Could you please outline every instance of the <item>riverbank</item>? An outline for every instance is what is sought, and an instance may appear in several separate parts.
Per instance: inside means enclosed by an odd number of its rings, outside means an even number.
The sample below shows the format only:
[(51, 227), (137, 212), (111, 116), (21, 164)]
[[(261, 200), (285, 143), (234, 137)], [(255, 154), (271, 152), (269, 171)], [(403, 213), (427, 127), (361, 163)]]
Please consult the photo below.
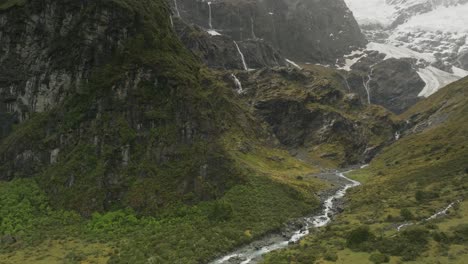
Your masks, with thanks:
[(240, 248), (235, 251), (212, 262), (209, 264), (254, 264), (259, 262), (262, 258), (262, 256), (270, 252), (288, 247), (288, 246), (296, 243), (302, 238), (309, 234), (314, 227), (321, 227), (327, 225), (335, 215), (343, 211), (344, 201), (343, 197), (348, 189), (359, 185), (360, 183), (352, 180), (346, 177), (343, 172), (335, 171), (306, 176), (329, 181), (332, 187), (317, 194), (319, 197), (322, 205), (320, 209), (315, 210), (311, 215), (288, 222), (279, 231), (271, 233), (262, 238)]

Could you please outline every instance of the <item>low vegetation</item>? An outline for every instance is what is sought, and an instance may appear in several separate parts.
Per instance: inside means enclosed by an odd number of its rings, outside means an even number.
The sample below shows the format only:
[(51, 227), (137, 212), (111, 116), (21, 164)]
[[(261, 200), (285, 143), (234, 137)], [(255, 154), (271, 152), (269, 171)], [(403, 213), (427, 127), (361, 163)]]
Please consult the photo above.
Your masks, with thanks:
[[(351, 190), (347, 209), (328, 227), (317, 231), (295, 247), (268, 255), (264, 263), (309, 263), (315, 259), (321, 263), (333, 262), (324, 252), (336, 250), (338, 256), (337, 263), (462, 263), (468, 256), (465, 234), (468, 217), (468, 204), (466, 197), (468, 188), (466, 168), (468, 157), (468, 107), (466, 96), (461, 96), (468, 90), (468, 80), (464, 79), (445, 88), (433, 96), (417, 105), (402, 117), (419, 121), (418, 127), (423, 128), (405, 136), (397, 142), (386, 148), (374, 159), (368, 168), (353, 172), (349, 175), (365, 184), (361, 187)], [(442, 212), (451, 202), (455, 205), (439, 217), (428, 219), (438, 212)], [(443, 121), (431, 125), (424, 122), (427, 118)], [(397, 227), (407, 223), (398, 232)]]

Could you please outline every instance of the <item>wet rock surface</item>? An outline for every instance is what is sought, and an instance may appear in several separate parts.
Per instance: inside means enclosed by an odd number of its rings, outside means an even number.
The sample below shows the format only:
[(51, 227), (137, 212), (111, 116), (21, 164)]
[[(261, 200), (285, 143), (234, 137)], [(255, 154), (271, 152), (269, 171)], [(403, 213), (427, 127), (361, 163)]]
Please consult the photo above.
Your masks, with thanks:
[[(342, 80), (341, 76), (330, 70), (333, 75), (328, 79), (323, 79), (323, 73), (319, 74), (313, 70), (303, 70), (280, 68), (278, 69), (267, 69), (244, 75), (240, 75), (245, 89), (244, 97), (252, 107), (256, 115), (270, 126), (274, 134), (282, 144), (292, 151), (298, 158), (309, 161), (309, 155), (317, 155), (324, 159), (336, 160), (343, 166), (364, 162), (370, 159), (374, 153), (367, 150), (372, 149), (379, 149), (381, 145), (371, 147), (367, 143), (374, 132), (368, 128), (373, 125), (368, 123), (373, 113), (364, 114), (366, 105), (359, 101), (357, 95), (348, 96), (349, 92)], [(374, 129), (378, 129), (384, 134), (388, 133), (388, 140), (392, 141), (394, 124), (388, 116), (384, 115), (374, 119), (376, 123)], [(335, 145), (321, 151), (315, 147), (332, 141)], [(349, 117), (354, 115), (363, 122), (355, 122), (357, 120)], [(335, 86), (337, 81), (341, 85)]]
[(333, 62), (338, 58), (356, 48), (365, 45), (366, 41), (352, 15), (343, 0), (319, 0), (315, 1), (299, 0), (290, 1), (280, 0), (264, 0), (260, 1), (248, 0), (227, 1), (219, 0), (209, 2), (198, 0), (177, 0), (173, 5), (177, 4), (177, 11), (182, 19), (188, 23), (196, 24), (206, 29), (213, 29), (221, 34), (229, 36), (234, 40), (239, 41), (263, 39), (281, 52), (285, 57), (304, 62), (318, 62), (322, 63)]
[[(184, 45), (202, 60), (203, 63), (212, 68), (221, 69), (231, 69), (244, 70), (243, 63), (233, 39), (226, 35), (211, 35), (197, 25), (190, 26), (181, 19), (174, 18), (173, 22), (177, 34)], [(238, 41), (237, 43), (245, 58), (248, 68), (255, 69), (269, 67), (286, 66), (285, 60), (278, 50), (274, 48), (266, 41), (259, 39), (250, 39), (243, 41)]]
[[(352, 70), (346, 78), (352, 91), (358, 94), (363, 102), (367, 102), (370, 98), (370, 103), (380, 105), (393, 112), (399, 114), (403, 112), (423, 98), (419, 96), (426, 84), (417, 73), (417, 69), (421, 66), (419, 61), (409, 58), (394, 59), (396, 58), (384, 59), (386, 55), (373, 50), (351, 67)], [(368, 91), (366, 91), (366, 86), (368, 86)]]

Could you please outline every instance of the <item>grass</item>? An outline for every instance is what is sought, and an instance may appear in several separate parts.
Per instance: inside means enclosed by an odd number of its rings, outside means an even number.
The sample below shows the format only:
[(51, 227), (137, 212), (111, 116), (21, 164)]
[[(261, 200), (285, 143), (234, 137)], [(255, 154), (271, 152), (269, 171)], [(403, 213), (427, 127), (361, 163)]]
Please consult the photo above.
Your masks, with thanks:
[[(418, 132), (404, 137), (400, 140), (384, 149), (371, 163), (369, 167), (349, 173), (351, 177), (363, 183), (363, 185), (350, 191), (348, 205), (345, 211), (328, 227), (317, 231), (302, 241), (300, 245), (281, 251), (270, 254), (263, 263), (309, 263), (314, 260), (318, 263), (333, 263), (323, 260), (329, 251), (335, 252), (339, 259), (334, 263), (371, 263), (370, 256), (377, 250), (384, 250), (386, 255), (390, 257), (390, 263), (461, 263), (466, 262), (468, 251), (467, 243), (454, 238), (468, 220), (468, 205), (466, 201), (468, 171), (466, 170), (468, 157), (468, 106), (466, 97), (462, 95), (468, 90), (468, 78), (448, 86), (410, 110), (402, 116), (422, 123), (425, 119), (436, 120), (441, 117), (442, 122), (437, 122)], [(428, 234), (427, 240), (421, 242), (414, 251), (409, 251), (401, 255), (399, 251), (389, 250), (393, 247), (407, 243), (405, 232), (409, 231), (413, 232), (413, 228), (422, 234)], [(352, 230), (359, 226), (366, 226), (374, 237), (369, 244), (363, 243), (351, 249), (346, 243)], [(463, 200), (449, 211), (447, 216), (425, 223), (420, 222), (443, 209), (449, 204), (458, 200)], [(407, 221), (417, 224), (413, 227), (404, 228), (402, 232), (396, 232), (396, 226)], [(407, 249), (418, 244), (411, 243), (406, 245)]]
[(4, 253), (0, 253), (0, 263), (4, 264), (9, 263), (25, 263), (48, 264), (78, 263), (101, 264), (108, 263), (110, 255), (114, 253), (113, 249), (102, 243), (91, 243), (81, 240), (68, 239), (64, 240), (46, 240), (33, 248), (25, 248), (17, 250), (13, 252)]
[(5, 10), (11, 8), (15, 6), (24, 6), (22, 5), (26, 4), (27, 0), (1, 0), (0, 3), (0, 10)]
[[(264, 130), (233, 97), (231, 92), (205, 68), (177, 40), (169, 23), (169, 8), (166, 2), (149, 0), (111, 0), (92, 3), (92, 8), (83, 8), (81, 15), (85, 17), (95, 11), (109, 8), (138, 25), (112, 57), (101, 66), (93, 69), (89, 81), (50, 112), (37, 115), (15, 128), (14, 133), (0, 142), (1, 174), (14, 170), (13, 181), (0, 183), (1, 236), (13, 236), (17, 242), (0, 244), (0, 260), (9, 263), (22, 263), (32, 261), (57, 262), (162, 263), (181, 263), (185, 264), (206, 262), (220, 254), (280, 228), (286, 221), (308, 214), (320, 205), (315, 193), (329, 186), (312, 177), (306, 177), (317, 169), (293, 158), (286, 151), (275, 149)], [(11, 158), (27, 150), (39, 157), (44, 157), (28, 168), (16, 166)], [(127, 98), (121, 99), (115, 91), (140, 71), (144, 72), (144, 77), (137, 86), (127, 91)], [(55, 48), (62, 52), (75, 43), (73, 36), (53, 44)], [(50, 151), (59, 146), (60, 150), (56, 165), (48, 162)], [(127, 149), (130, 154), (127, 165), (123, 161), (123, 154)]]

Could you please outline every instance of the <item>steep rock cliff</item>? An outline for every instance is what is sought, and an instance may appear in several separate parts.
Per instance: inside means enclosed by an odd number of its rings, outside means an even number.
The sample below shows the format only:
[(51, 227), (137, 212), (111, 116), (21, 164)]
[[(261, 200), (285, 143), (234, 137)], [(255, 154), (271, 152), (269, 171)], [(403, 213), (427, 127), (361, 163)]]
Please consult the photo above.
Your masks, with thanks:
[(297, 0), (293, 1), (275, 0), (247, 0), (225, 1), (221, 0), (209, 1), (177, 0), (173, 2), (174, 13), (186, 21), (208, 29), (212, 29), (237, 41), (263, 39), (272, 44), (275, 48), (279, 49), (284, 56), (291, 59), (304, 62), (331, 63), (343, 55), (358, 47), (362, 47), (366, 42), (354, 18), (343, 0)]
[(328, 166), (332, 165), (345, 166), (369, 161), (379, 149), (394, 140), (394, 133), (400, 125), (391, 113), (378, 106), (368, 106), (362, 103), (358, 95), (351, 92), (340, 72), (318, 66), (306, 66), (302, 70), (282, 68), (258, 71), (250, 75), (240, 75), (244, 85), (246, 99), (256, 115), (268, 124), (279, 141), (296, 155), (302, 159)]
[[(1, 69), (5, 72), (0, 83), (1, 118), (10, 120), (2, 128), (5, 137), (0, 143), (0, 181), (21, 177), (35, 177), (57, 206), (76, 210), (84, 214), (125, 206), (143, 212), (151, 212), (175, 202), (194, 202), (216, 197), (232, 184), (232, 180), (239, 175), (219, 141), (223, 131), (231, 127), (243, 127), (250, 119), (230, 100), (231, 92), (212, 78), (178, 40), (171, 27), (169, 7), (162, 1), (142, 0), (60, 1), (24, 1), (0, 11), (1, 31)], [(11, 123), (20, 123), (11, 133)]]
[(173, 25), (182, 43), (198, 57), (200, 58), (202, 62), (211, 68), (220, 69), (232, 69), (245, 70), (245, 66), (250, 69), (269, 67), (285, 66), (285, 60), (281, 54), (267, 42), (259, 39), (234, 42), (231, 37), (224, 35), (211, 35), (200, 27), (195, 25), (189, 25), (182, 20), (177, 18), (173, 18)]

